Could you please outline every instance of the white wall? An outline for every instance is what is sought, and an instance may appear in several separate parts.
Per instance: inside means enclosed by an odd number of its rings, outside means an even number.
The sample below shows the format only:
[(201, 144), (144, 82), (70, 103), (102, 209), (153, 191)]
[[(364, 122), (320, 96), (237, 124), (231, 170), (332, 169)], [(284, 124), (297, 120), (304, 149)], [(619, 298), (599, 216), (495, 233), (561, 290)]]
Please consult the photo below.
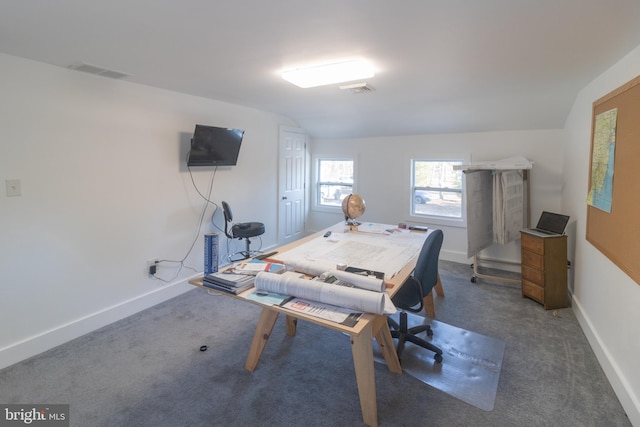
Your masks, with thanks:
[[(563, 210), (576, 219), (576, 237), (570, 252), (574, 260), (575, 277), (573, 285), (573, 307), (587, 336), (633, 425), (640, 426), (640, 365), (637, 360), (640, 353), (640, 284), (635, 282), (586, 240), (586, 208), (585, 201), (588, 189), (588, 181), (592, 108), (593, 102), (640, 74), (640, 46), (584, 88), (577, 97), (566, 124), (567, 139), (565, 144), (564, 167)], [(635, 193), (621, 196), (637, 198)], [(640, 253), (636, 258), (640, 263)]]
[[(346, 140), (313, 140), (311, 146), (313, 157), (354, 157), (356, 164), (356, 191), (366, 200), (366, 211), (361, 220), (396, 224), (400, 222), (420, 223), (415, 217), (410, 217), (410, 190), (411, 158), (460, 158), (476, 162), (501, 159), (521, 155), (534, 162), (531, 178), (532, 215), (534, 223), (542, 210), (560, 211), (561, 202), (562, 168), (562, 130), (549, 130), (545, 131), (520, 131), (386, 137)], [(441, 258), (459, 262), (469, 262), (467, 255), (467, 237), (465, 228), (435, 225), (425, 222), (425, 224), (442, 228), (445, 234)], [(520, 261), (519, 241), (501, 247), (495, 246), (482, 252), (483, 257), (512, 261)], [(340, 221), (343, 217), (340, 213), (332, 214), (312, 210), (308, 226), (309, 230), (317, 230)]]
[[(262, 246), (273, 246), (277, 241), (276, 212), (278, 125), (296, 126), (290, 120), (261, 111), (78, 72), (0, 54), (0, 184), (0, 368), (99, 327), (191, 288), (184, 279), (196, 272), (186, 269), (174, 279), (178, 269), (162, 264), (158, 274), (168, 280), (167, 284), (146, 277), (146, 260), (155, 258), (179, 260), (186, 256), (197, 233), (197, 227), (204, 203), (193, 188), (184, 160), (195, 123), (234, 127), (246, 130), (237, 166), (217, 168), (211, 198), (216, 202), (228, 200), (238, 221), (258, 220), (267, 224)], [(201, 234), (185, 263), (202, 272), (203, 247)], [(212, 168), (195, 169), (194, 177), (202, 193), (207, 191)], [(20, 179), (22, 188), (21, 197), (6, 197), (4, 186), (6, 179)], [(200, 232), (214, 231), (209, 207)], [(223, 226), (222, 214), (218, 212), (215, 223)], [(232, 247), (243, 246), (236, 239)]]
[[(237, 167), (219, 169), (215, 177), (212, 200), (229, 200), (238, 220), (261, 220), (268, 226), (262, 245), (266, 247), (276, 244), (277, 125), (296, 126), (290, 120), (268, 113), (224, 103), (98, 77), (0, 54), (0, 185), (0, 296), (0, 368), (56, 345), (189, 289), (183, 280), (193, 273), (188, 270), (171, 281), (175, 269), (161, 268), (160, 274), (171, 279), (167, 285), (147, 278), (144, 271), (147, 258), (182, 259), (192, 243), (203, 204), (193, 188), (183, 160), (195, 123), (241, 127), (247, 131)], [(640, 287), (585, 240), (586, 197), (592, 102), (640, 73), (640, 47), (582, 90), (576, 101), (564, 131), (525, 131), (373, 138), (357, 140), (314, 140), (311, 145), (314, 155), (354, 156), (357, 162), (357, 191), (368, 201), (364, 220), (394, 223), (409, 220), (409, 176), (410, 158), (468, 156), (474, 161), (493, 160), (521, 154), (535, 162), (532, 174), (532, 215), (535, 219), (543, 208), (571, 214), (570, 257), (575, 268), (572, 272), (573, 308), (633, 424), (640, 426), (640, 365), (636, 364), (640, 348)], [(445, 227), (444, 258), (466, 262), (466, 232), (462, 228)], [(342, 216), (311, 211), (308, 228), (315, 230), (342, 220)], [(22, 197), (6, 197), (3, 187), (5, 179), (21, 179)], [(202, 246), (199, 239), (186, 264), (202, 269)], [(507, 259), (519, 259), (517, 244), (488, 254)], [(201, 191), (206, 191), (211, 170), (198, 170), (194, 175)], [(209, 223), (203, 226), (201, 232), (216, 231)]]

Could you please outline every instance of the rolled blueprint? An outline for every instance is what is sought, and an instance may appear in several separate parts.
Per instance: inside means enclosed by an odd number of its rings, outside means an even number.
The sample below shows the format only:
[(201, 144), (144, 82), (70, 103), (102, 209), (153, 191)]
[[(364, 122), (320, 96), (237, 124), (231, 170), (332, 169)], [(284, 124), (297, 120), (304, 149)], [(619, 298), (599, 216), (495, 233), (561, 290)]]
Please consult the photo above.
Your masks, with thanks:
[(359, 274), (333, 269), (332, 269), (326, 272), (342, 281), (353, 284), (355, 287), (377, 292), (385, 292), (385, 285), (384, 280), (371, 276), (366, 276)]
[(384, 314), (385, 292), (373, 292), (363, 289), (353, 288), (312, 280), (304, 279), (294, 275), (259, 272), (256, 276), (254, 284), (256, 289), (271, 292), (282, 294), (347, 308), (361, 312)]
[(305, 274), (313, 276), (318, 276), (326, 272), (331, 269), (336, 269), (336, 264), (325, 262), (310, 261), (294, 260), (289, 261), (285, 261), (285, 267), (287, 271), (296, 271)]

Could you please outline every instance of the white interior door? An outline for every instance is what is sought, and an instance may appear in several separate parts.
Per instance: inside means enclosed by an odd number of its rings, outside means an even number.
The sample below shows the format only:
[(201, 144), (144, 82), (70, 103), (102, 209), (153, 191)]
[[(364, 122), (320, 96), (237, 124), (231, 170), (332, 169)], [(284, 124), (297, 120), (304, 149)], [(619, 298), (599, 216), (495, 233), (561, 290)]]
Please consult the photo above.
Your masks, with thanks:
[(279, 167), (279, 214), (278, 243), (283, 244), (293, 241), (303, 236), (306, 216), (306, 164), (307, 154), (306, 149), (307, 137), (302, 129), (285, 127), (280, 127)]

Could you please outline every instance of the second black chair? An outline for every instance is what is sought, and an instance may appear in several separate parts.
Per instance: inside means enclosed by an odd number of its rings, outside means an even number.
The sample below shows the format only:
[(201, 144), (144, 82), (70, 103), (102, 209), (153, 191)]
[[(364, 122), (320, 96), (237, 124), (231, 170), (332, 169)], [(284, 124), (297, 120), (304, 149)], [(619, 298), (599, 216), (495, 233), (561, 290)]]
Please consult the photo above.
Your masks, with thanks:
[(434, 358), (437, 363), (443, 362), (442, 350), (424, 339), (416, 336), (424, 331), (430, 337), (434, 334), (429, 324), (408, 328), (406, 311), (417, 313), (423, 310), (423, 297), (431, 291), (438, 281), (438, 265), (439, 255), (443, 240), (443, 230), (432, 230), (427, 237), (420, 253), (413, 273), (394, 296), (392, 300), (396, 307), (401, 308), (399, 323), (389, 317), (388, 322), (390, 326), (392, 337), (398, 339), (396, 350), (399, 360), (407, 340), (424, 348), (435, 352)]
[[(227, 224), (231, 224), (233, 220), (233, 215), (230, 206), (226, 201), (222, 201), (222, 204), (225, 221), (225, 235), (230, 239), (245, 239), (245, 251), (241, 251), (227, 256), (230, 261), (237, 261), (248, 258), (252, 256), (252, 252), (250, 249), (250, 238), (259, 236), (265, 233), (265, 229), (264, 224), (260, 222), (251, 222), (237, 223), (232, 225), (230, 231)], [(242, 258), (235, 259), (231, 258), (239, 255)]]

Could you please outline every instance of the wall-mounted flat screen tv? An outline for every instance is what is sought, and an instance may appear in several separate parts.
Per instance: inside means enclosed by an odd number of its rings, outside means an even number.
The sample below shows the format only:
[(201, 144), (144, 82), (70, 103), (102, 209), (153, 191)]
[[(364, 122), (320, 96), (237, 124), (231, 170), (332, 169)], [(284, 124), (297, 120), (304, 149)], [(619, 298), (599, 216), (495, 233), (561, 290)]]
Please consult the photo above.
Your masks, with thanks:
[(188, 166), (228, 166), (236, 165), (244, 132), (243, 130), (201, 125), (196, 125), (187, 162)]

